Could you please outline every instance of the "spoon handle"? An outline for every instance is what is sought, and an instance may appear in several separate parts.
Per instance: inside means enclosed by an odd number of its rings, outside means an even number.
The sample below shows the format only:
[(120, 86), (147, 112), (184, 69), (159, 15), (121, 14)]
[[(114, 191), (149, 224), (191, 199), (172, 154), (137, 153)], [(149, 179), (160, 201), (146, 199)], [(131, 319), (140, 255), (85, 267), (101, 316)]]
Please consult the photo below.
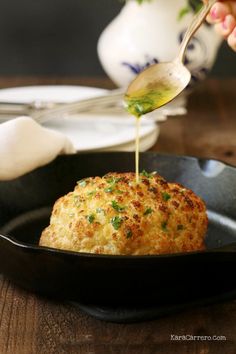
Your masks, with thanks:
[(183, 62), (186, 48), (191, 38), (200, 26), (204, 20), (212, 6), (218, 1), (216, 0), (208, 0), (202, 7), (193, 19), (186, 32), (182, 41), (177, 59), (178, 60), (182, 62)]

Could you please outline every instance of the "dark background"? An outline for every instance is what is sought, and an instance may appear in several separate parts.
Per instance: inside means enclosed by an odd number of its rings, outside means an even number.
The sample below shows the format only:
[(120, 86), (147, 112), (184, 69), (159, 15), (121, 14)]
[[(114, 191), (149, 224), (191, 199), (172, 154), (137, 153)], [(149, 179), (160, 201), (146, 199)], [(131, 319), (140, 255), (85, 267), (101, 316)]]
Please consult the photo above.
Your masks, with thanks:
[[(99, 35), (106, 26), (117, 14), (123, 5), (122, 1), (116, 0), (2, 0), (0, 3), (0, 75), (39, 75), (62, 76), (100, 76), (105, 75), (98, 60), (96, 46)], [(221, 49), (216, 63), (211, 74), (215, 76), (223, 76), (236, 75), (236, 67), (234, 64), (236, 59), (236, 55), (224, 44)]]

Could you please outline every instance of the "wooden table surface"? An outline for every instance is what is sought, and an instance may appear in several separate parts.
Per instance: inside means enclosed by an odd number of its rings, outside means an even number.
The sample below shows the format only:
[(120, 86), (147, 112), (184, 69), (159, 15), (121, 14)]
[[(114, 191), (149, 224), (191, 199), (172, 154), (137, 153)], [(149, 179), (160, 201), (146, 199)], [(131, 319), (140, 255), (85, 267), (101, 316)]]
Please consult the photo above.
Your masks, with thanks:
[[(89, 317), (73, 306), (63, 303), (57, 303), (22, 290), (1, 276), (0, 281), (0, 354), (31, 354), (90, 353), (107, 354), (111, 353), (134, 354), (155, 353), (198, 354), (236, 354), (236, 301), (228, 301), (224, 303), (196, 308), (148, 322), (127, 325), (107, 323)], [(189, 99), (187, 116), (171, 118), (161, 125), (161, 133), (157, 143), (152, 149), (159, 152), (192, 155), (203, 157), (211, 157), (223, 160), (236, 166), (236, 79), (225, 80), (209, 79), (194, 92)], [(108, 80), (91, 78), (75, 78), (53, 79), (32, 77), (24, 78), (0, 78), (0, 87), (6, 87), (39, 84), (76, 84), (110, 88), (112, 85)], [(217, 341), (170, 341), (171, 334), (182, 335), (186, 334), (198, 336), (212, 336), (217, 335), (224, 336), (227, 340)]]

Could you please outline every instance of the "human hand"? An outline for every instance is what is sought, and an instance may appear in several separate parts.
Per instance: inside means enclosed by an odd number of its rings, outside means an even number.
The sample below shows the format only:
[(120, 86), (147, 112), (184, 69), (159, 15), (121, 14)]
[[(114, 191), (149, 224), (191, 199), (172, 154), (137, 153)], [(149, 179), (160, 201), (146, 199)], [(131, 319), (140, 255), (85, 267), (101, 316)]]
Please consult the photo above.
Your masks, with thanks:
[[(223, 0), (218, 2), (213, 5), (208, 16), (207, 15), (207, 20), (209, 23), (214, 25), (216, 32), (220, 34), (222, 36), (227, 40), (229, 46), (235, 51), (236, 51), (236, 0), (234, 1), (223, 1)], [(202, 1), (206, 2), (206, 0)]]

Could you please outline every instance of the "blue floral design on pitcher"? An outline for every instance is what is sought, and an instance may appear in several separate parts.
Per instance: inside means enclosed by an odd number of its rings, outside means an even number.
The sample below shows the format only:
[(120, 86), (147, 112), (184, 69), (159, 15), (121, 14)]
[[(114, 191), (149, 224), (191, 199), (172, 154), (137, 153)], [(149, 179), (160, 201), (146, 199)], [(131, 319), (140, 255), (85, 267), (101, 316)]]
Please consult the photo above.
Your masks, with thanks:
[(154, 64), (156, 64), (160, 61), (158, 59), (154, 57), (149, 59), (149, 56), (146, 56), (146, 60), (147, 60), (144, 64), (134, 63), (134, 64), (126, 62), (122, 62), (121, 64), (128, 67), (131, 71), (133, 73), (137, 75), (138, 74), (145, 69), (150, 66)]
[[(205, 64), (207, 56), (207, 48), (204, 42), (198, 37), (194, 36), (186, 49), (186, 53), (184, 63), (187, 67), (190, 66), (191, 68), (191, 81), (188, 87), (194, 86), (197, 82), (202, 80), (205, 78), (209, 71)], [(148, 67), (161, 61), (156, 57), (151, 57), (146, 54), (144, 63), (132, 63), (125, 61), (122, 62), (121, 65), (126, 66), (132, 73), (136, 75)], [(201, 59), (202, 57), (201, 63), (197, 62), (194, 66), (194, 52), (199, 48), (201, 52)], [(182, 42), (186, 30), (182, 30), (178, 35), (177, 40), (179, 44)]]

